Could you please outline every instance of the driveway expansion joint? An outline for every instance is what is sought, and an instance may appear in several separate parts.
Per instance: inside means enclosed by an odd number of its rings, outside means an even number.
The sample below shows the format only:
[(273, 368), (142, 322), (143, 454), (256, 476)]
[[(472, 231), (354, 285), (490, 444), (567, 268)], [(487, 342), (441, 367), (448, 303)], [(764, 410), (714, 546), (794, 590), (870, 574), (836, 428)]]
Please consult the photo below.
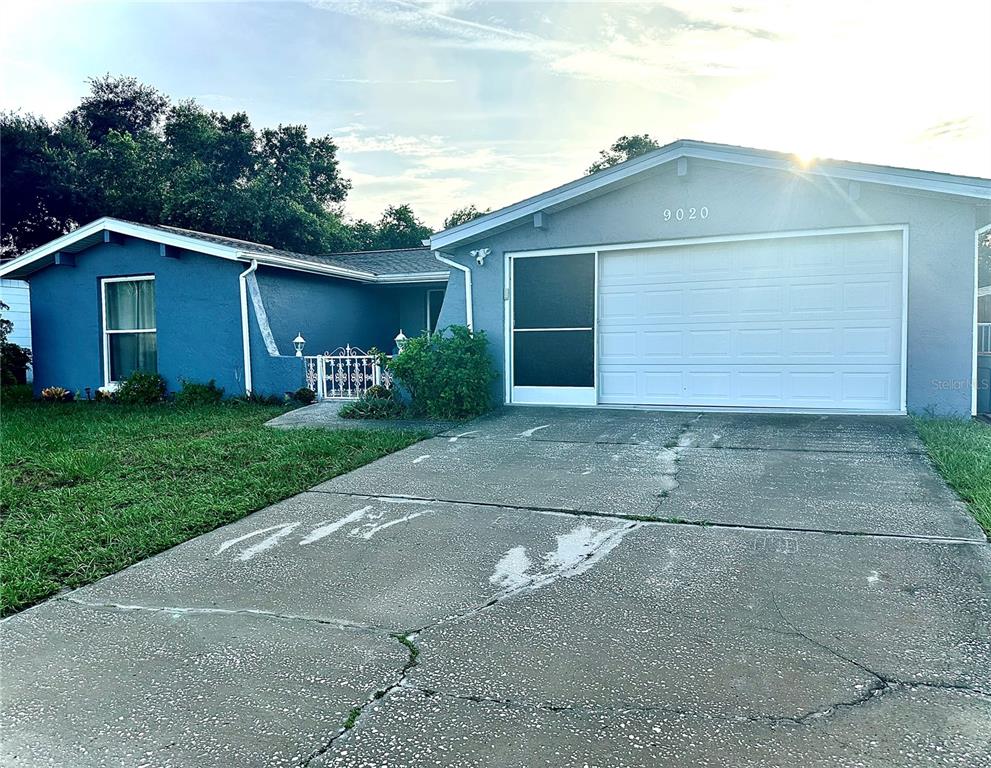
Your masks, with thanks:
[(932, 535), (928, 535), (780, 526), (721, 522), (702, 519), (697, 520), (656, 515), (625, 514), (560, 507), (524, 506), (500, 502), (473, 501), (404, 495), (379, 494), (374, 495), (344, 491), (325, 490), (314, 488), (306, 492), (362, 499), (401, 502), (428, 503), (442, 505), (463, 505), (543, 514), (621, 520), (659, 526), (668, 525), (761, 532), (772, 532), (828, 535), (896, 540), (943, 544), (989, 546), (991, 542), (988, 538), (974, 539)]

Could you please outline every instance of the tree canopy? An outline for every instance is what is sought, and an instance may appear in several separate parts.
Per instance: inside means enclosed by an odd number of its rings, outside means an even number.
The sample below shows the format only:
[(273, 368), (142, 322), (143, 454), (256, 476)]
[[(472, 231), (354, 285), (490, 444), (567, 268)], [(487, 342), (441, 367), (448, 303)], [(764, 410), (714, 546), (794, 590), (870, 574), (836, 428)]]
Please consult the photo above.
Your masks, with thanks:
[(3, 188), (0, 252), (5, 258), (22, 253), (102, 215), (153, 224), (168, 224), (244, 239), (307, 253), (418, 246), (430, 232), (407, 205), (389, 206), (378, 223), (346, 220), (343, 205), (351, 186), (340, 170), (337, 145), (331, 136), (311, 137), (305, 125), (285, 125), (257, 130), (243, 111), (229, 115), (207, 110), (194, 101), (172, 102), (167, 96), (134, 78), (107, 76), (90, 79), (90, 93), (60, 120), (52, 124), (40, 117), (12, 112), (0, 114), (0, 184)]
[(467, 222), (491, 212), (490, 207), (483, 210), (478, 209), (473, 203), (467, 206), (455, 209), (443, 222), (443, 228), (446, 229), (454, 227)]
[(599, 157), (587, 170), (587, 174), (592, 174), (655, 150), (661, 146), (655, 139), (648, 134), (625, 136), (619, 137), (608, 149), (600, 151)]

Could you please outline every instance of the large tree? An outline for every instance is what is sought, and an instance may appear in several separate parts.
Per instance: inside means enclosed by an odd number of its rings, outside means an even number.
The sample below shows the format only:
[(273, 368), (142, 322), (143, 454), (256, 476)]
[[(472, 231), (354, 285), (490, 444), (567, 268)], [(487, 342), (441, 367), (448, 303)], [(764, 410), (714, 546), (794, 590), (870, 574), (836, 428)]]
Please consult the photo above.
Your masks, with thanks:
[(415, 216), (410, 205), (388, 206), (378, 223), (376, 236), (374, 242), (374, 247), (378, 249), (384, 249), (418, 247), (422, 246), (422, 241), (431, 235), (432, 230)]
[(243, 112), (226, 115), (205, 109), (193, 101), (174, 103), (155, 89), (132, 78), (107, 76), (90, 80), (90, 93), (60, 121), (52, 124), (39, 117), (8, 112), (0, 115), (0, 183), (3, 189), (0, 223), (3, 233), (1, 256), (12, 256), (31, 249), (83, 223), (104, 215), (153, 224), (165, 223), (270, 244), (279, 248), (312, 253), (361, 249), (417, 246), (431, 231), (416, 218), (408, 205), (388, 208), (378, 224), (344, 221), (342, 208), (351, 184), (341, 173), (335, 141), (329, 136), (311, 137), (304, 125), (284, 125), (257, 131)]
[(473, 204), (455, 209), (443, 222), (444, 229), (451, 228), (467, 222), (489, 213), (491, 209), (480, 210)]
[(625, 136), (619, 137), (608, 149), (600, 151), (599, 157), (587, 170), (587, 174), (592, 174), (660, 148), (660, 144), (648, 134), (641, 135)]

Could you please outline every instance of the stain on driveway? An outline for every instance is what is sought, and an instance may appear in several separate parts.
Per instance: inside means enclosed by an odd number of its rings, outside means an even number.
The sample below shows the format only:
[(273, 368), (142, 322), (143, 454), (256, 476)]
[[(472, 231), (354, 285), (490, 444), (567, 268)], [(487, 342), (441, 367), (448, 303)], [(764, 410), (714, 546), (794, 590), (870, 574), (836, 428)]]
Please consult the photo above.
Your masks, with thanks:
[(991, 557), (986, 541), (963, 506), (935, 475), (906, 419), (509, 408), (410, 448), (3, 622), (3, 765), (144, 766), (653, 766), (712, 765), (779, 766), (988, 765), (991, 757)]

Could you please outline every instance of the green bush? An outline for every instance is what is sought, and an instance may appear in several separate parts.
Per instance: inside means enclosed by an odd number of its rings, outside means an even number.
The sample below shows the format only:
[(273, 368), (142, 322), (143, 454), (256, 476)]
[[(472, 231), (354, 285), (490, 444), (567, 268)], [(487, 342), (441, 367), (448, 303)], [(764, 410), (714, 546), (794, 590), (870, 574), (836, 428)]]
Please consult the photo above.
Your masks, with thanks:
[(407, 415), (406, 407), (394, 397), (381, 397), (369, 396), (367, 393), (357, 400), (349, 402), (342, 406), (338, 413), (341, 418), (350, 419), (399, 419)]
[(488, 342), (484, 332), (471, 333), (465, 326), (451, 326), (440, 333), (422, 335), (407, 342), (402, 352), (387, 362), (387, 368), (409, 395), (412, 414), (444, 419), (462, 419), (478, 416), (491, 408), (491, 385), (496, 376), (488, 350)]
[(119, 402), (130, 405), (143, 404), (151, 404), (159, 402), (163, 399), (166, 391), (166, 385), (164, 380), (158, 373), (135, 371), (121, 383), (116, 395)]
[(0, 403), (7, 404), (14, 404), (27, 403), (33, 401), (33, 386), (26, 384), (12, 384), (0, 386)]
[(182, 379), (180, 391), (175, 394), (176, 403), (180, 405), (203, 405), (218, 404), (223, 398), (225, 389), (217, 386), (215, 380), (211, 379), (205, 384)]
[(301, 387), (295, 391), (287, 394), (287, 399), (304, 405), (312, 404), (316, 399), (316, 393), (307, 387)]
[(235, 398), (232, 398), (233, 402), (239, 402), (262, 405), (284, 405), (284, 399), (275, 394), (261, 394), (253, 391), (250, 395), (241, 395)]

